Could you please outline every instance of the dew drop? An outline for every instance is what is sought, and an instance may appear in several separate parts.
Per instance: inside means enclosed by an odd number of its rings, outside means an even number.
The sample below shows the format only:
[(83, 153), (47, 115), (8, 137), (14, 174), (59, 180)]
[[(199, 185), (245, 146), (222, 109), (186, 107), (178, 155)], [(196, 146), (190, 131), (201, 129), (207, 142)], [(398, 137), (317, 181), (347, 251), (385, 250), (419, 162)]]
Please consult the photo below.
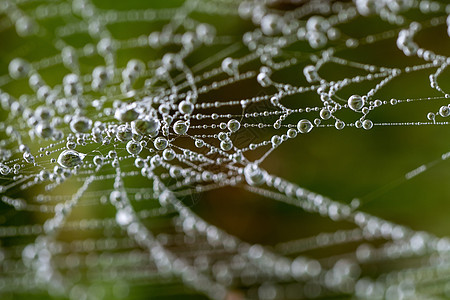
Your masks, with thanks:
[(257, 79), (258, 83), (263, 87), (267, 87), (271, 85), (272, 82), (268, 74), (264, 72), (262, 72), (258, 74)]
[(173, 128), (174, 132), (179, 135), (185, 135), (189, 128), (189, 124), (185, 121), (179, 120), (174, 123)]
[(326, 109), (328, 108), (324, 108), (320, 111), (320, 115), (321, 119), (326, 120), (327, 120), (331, 117), (331, 113), (330, 110)]
[(125, 142), (131, 140), (133, 135), (131, 128), (127, 126), (123, 125), (119, 126), (119, 127), (116, 135), (117, 139), (123, 142)]
[(287, 131), (287, 134), (288, 138), (295, 138), (297, 135), (297, 131), (295, 129), (291, 128)]
[(3, 164), (0, 163), (0, 174), (5, 176), (9, 174), (10, 173), (10, 169), (7, 165)]
[(373, 124), (371, 120), (367, 120), (367, 119), (362, 122), (362, 127), (366, 130), (370, 130), (373, 126)]
[(222, 62), (221, 67), (224, 72), (231, 76), (235, 74), (237, 67), (237, 61), (230, 57), (226, 57)]
[(228, 151), (232, 149), (233, 145), (232, 141), (228, 139), (223, 141), (220, 144), (220, 148), (224, 151)]
[(123, 226), (127, 226), (128, 225), (133, 221), (133, 217), (131, 213), (127, 210), (125, 209), (121, 209), (117, 211), (116, 216), (116, 221), (119, 225)]
[(299, 121), (297, 125), (297, 128), (300, 133), (308, 133), (312, 130), (313, 126), (311, 122), (310, 121), (306, 119), (303, 119)]
[(281, 136), (275, 135), (271, 138), (272, 147), (275, 148), (280, 145), (282, 141), (280, 137)]
[(239, 130), (241, 125), (240, 122), (234, 119), (230, 119), (232, 120), (229, 120), (227, 124), (227, 128), (232, 132), (235, 132)]
[(350, 96), (347, 102), (350, 109), (354, 110), (355, 111), (359, 111), (364, 105), (364, 101), (361, 96), (357, 95), (353, 95), (351, 96)]
[(172, 149), (168, 148), (164, 150), (162, 154), (164, 160), (169, 161), (173, 160), (176, 156), (175, 151)]
[(246, 180), (249, 185), (254, 185), (252, 186), (260, 185), (264, 183), (266, 178), (266, 173), (264, 170), (260, 169), (258, 165), (254, 164), (248, 164), (244, 169), (244, 175)]
[(339, 130), (343, 129), (345, 127), (345, 123), (343, 121), (339, 120), (338, 119), (335, 123), (335, 128)]
[(81, 164), (86, 155), (86, 154), (81, 153), (74, 150), (65, 150), (60, 153), (60, 154), (57, 160), (58, 164), (66, 168), (72, 168)]
[(98, 155), (96, 155), (93, 159), (93, 163), (97, 166), (102, 165), (103, 163), (103, 157)]
[(142, 146), (137, 142), (131, 140), (127, 143), (126, 148), (127, 152), (133, 155), (135, 155), (139, 154), (142, 150)]
[(25, 152), (23, 155), (24, 160), (28, 163), (34, 163), (35, 161), (35, 157), (29, 152)]
[(448, 117), (450, 114), (450, 109), (449, 107), (444, 105), (445, 106), (441, 106), (439, 110), (439, 114), (443, 117)]
[(194, 105), (191, 102), (184, 100), (180, 102), (178, 107), (179, 111), (183, 114), (190, 114), (192, 113), (194, 109)]
[(90, 131), (92, 127), (92, 120), (89, 119), (85, 117), (74, 117), (72, 121), (70, 123), (70, 127), (73, 133), (86, 133)]
[(160, 123), (158, 119), (152, 118), (148, 118), (150, 119), (139, 119), (132, 122), (131, 121), (131, 126), (133, 133), (137, 134), (146, 135), (152, 135), (156, 133), (157, 133), (160, 128)]
[(195, 142), (195, 146), (198, 148), (200, 148), (204, 146), (204, 141), (200, 139), (196, 139)]
[(19, 79), (27, 76), (29, 73), (31, 69), (29, 63), (24, 60), (20, 58), (14, 58), (10, 63), (8, 68), (11, 78), (15, 79)]
[(120, 121), (125, 122), (130, 122), (135, 120), (138, 118), (139, 114), (135, 109), (134, 107), (127, 107), (116, 110), (116, 111), (114, 115), (115, 118)]
[(53, 128), (47, 123), (43, 122), (41, 122), (36, 125), (35, 130), (37, 135), (42, 138), (47, 139), (51, 137), (52, 137), (53, 132)]
[(154, 147), (158, 150), (164, 150), (168, 145), (168, 140), (162, 137), (157, 137), (154, 141)]

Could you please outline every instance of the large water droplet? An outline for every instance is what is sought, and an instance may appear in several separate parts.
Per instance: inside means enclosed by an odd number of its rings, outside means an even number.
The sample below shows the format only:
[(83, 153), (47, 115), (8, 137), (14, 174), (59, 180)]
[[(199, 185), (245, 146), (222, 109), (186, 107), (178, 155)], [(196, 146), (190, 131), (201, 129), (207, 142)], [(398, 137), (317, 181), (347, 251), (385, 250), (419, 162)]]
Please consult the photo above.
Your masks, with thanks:
[(127, 152), (133, 155), (135, 155), (139, 154), (142, 150), (142, 146), (137, 142), (133, 141), (129, 141), (126, 146)]
[(160, 126), (160, 123), (158, 119), (152, 118), (148, 118), (150, 119), (139, 119), (135, 121), (131, 122), (132, 131), (136, 134), (147, 135), (151, 135), (155, 133), (159, 130)]
[(117, 211), (116, 216), (116, 221), (119, 225), (124, 226), (126, 226), (130, 224), (133, 220), (133, 216), (128, 209), (121, 209)]
[(266, 178), (266, 172), (260, 168), (259, 167), (258, 165), (254, 164), (248, 164), (244, 169), (244, 175), (246, 180), (249, 185), (260, 185), (264, 183)]
[(306, 119), (303, 119), (299, 121), (297, 125), (297, 128), (300, 133), (308, 133), (312, 130), (313, 126), (311, 122), (310, 121)]
[(59, 156), (57, 162), (63, 167), (67, 168), (71, 168), (81, 164), (86, 155), (87, 154), (80, 153), (74, 150), (64, 150)]
[(355, 111), (359, 111), (364, 105), (364, 101), (362, 97), (358, 95), (353, 95), (351, 96), (350, 96), (347, 102), (349, 107), (350, 108)]
[(185, 121), (180, 120), (174, 123), (176, 124), (173, 125), (173, 129), (176, 134), (181, 135), (185, 135), (189, 128), (189, 123)]
[(70, 129), (71, 127), (72, 132), (77, 133), (86, 133), (90, 131), (92, 127), (92, 120), (89, 119), (85, 117), (78, 117), (78, 116), (73, 118), (70, 124)]

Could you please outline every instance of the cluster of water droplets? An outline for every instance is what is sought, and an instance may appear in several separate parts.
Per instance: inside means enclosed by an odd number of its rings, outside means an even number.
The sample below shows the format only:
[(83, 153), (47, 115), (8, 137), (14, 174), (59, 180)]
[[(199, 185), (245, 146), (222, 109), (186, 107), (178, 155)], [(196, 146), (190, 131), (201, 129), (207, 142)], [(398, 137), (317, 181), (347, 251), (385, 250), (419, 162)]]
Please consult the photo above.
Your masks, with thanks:
[[(450, 106), (442, 105), (433, 112), (423, 112), (430, 122), (378, 122), (370, 118), (374, 111), (413, 101), (446, 99), (450, 97), (438, 83), (438, 79), (450, 61), (444, 54), (437, 54), (415, 42), (415, 36), (424, 28), (449, 27), (450, 6), (438, 1), (392, 1), (357, 0), (353, 2), (291, 1), (292, 9), (279, 9), (277, 1), (210, 1), (186, 0), (179, 8), (139, 9), (126, 11), (98, 8), (89, 0), (57, 3), (40, 2), (36, 8), (30, 9), (25, 1), (2, 1), (0, 31), (13, 31), (21, 38), (50, 38), (58, 53), (38, 59), (12, 58), (0, 81), (0, 101), (6, 120), (0, 123), (0, 130), (4, 137), (0, 144), (1, 199), (7, 210), (30, 212), (39, 216), (39, 223), (0, 226), (0, 238), (23, 236), (32, 238), (12, 246), (0, 244), (0, 263), (6, 271), (0, 282), (0, 293), (18, 294), (21, 290), (44, 290), (54, 296), (68, 296), (72, 299), (101, 299), (109, 296), (105, 288), (89, 281), (97, 276), (105, 278), (113, 268), (114, 297), (121, 298), (126, 289), (133, 286), (133, 278), (174, 281), (217, 300), (227, 297), (268, 299), (329, 297), (339, 295), (353, 295), (358, 298), (391, 299), (419, 298), (428, 292), (414, 289), (422, 282), (447, 274), (449, 240), (384, 220), (358, 210), (359, 200), (346, 204), (308, 190), (271, 173), (261, 166), (269, 155), (276, 155), (279, 145), (321, 130), (372, 129), (376, 126), (448, 124), (443, 119), (450, 115)], [(236, 186), (265, 197), (288, 204), (333, 220), (350, 222), (356, 228), (283, 243), (271, 248), (246, 242), (203, 220), (180, 198), (227, 186)], [(339, 51), (376, 43), (389, 40), (406, 56), (417, 56), (425, 63), (402, 68), (354, 61), (340, 57)], [(441, 95), (414, 99), (378, 99), (376, 94), (396, 78), (407, 73), (438, 68), (430, 77), (430, 87)], [(424, 254), (435, 255), (412, 272), (395, 269), (369, 276), (364, 273), (365, 266), (381, 260), (388, 262)], [(366, 18), (376, 18), (391, 25), (393, 29), (359, 38), (348, 36), (339, 26)], [(119, 40), (107, 25), (136, 22), (161, 22), (165, 25), (142, 35)], [(241, 18), (251, 30), (234, 35), (221, 32), (219, 24), (196, 20), (195, 13), (203, 13), (211, 16)], [(304, 255), (303, 250), (358, 242), (357, 250), (342, 258), (318, 259)], [(213, 92), (247, 82), (253, 96), (216, 100)], [(69, 242), (61, 238), (62, 232), (74, 230), (93, 230), (101, 228), (107, 236)], [(361, 75), (330, 80), (322, 69), (328, 63), (357, 69)], [(151, 60), (132, 57), (122, 64), (120, 51), (129, 49), (164, 52)], [(107, 217), (79, 216), (84, 205), (113, 210)], [(280, 82), (276, 72), (294, 68), (301, 85)], [(152, 231), (145, 220), (160, 218), (171, 226), (167, 233)], [(55, 66), (64, 69), (57, 84), (46, 83), (44, 72)], [(288, 97), (314, 94), (315, 105), (288, 104)], [(134, 267), (134, 273), (121, 276), (113, 263), (98, 263), (109, 259)], [(80, 33), (87, 35), (91, 41), (80, 48), (64, 39)], [(348, 93), (348, 88), (363, 82), (374, 82), (367, 92)], [(212, 50), (194, 66), (188, 60), (209, 46)], [(55, 28), (47, 28), (44, 21), (72, 17)], [(411, 10), (423, 18), (412, 22), (403, 14)], [(101, 60), (85, 72), (87, 59)], [(144, 180), (145, 185), (133, 186), (134, 176)], [(306, 50), (286, 50), (300, 42)], [(248, 139), (248, 129), (254, 129), (259, 135)], [(181, 251), (187, 247), (195, 254), (195, 258)], [(418, 167), (407, 179), (424, 171)], [(374, 247), (370, 242), (378, 239), (384, 240)], [(95, 269), (100, 264), (105, 268), (99, 274)], [(435, 293), (448, 295), (444, 287)], [(14, 84), (24, 88), (15, 93)]]

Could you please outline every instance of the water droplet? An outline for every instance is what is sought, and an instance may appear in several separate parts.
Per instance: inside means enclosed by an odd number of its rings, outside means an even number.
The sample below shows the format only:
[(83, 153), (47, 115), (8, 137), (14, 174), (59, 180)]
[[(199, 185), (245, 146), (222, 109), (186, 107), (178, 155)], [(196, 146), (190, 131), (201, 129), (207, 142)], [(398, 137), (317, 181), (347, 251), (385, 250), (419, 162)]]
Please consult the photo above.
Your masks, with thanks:
[(221, 141), (225, 141), (225, 140), (229, 139), (228, 135), (224, 132), (220, 132), (218, 135), (218, 139)]
[(284, 25), (283, 18), (275, 14), (266, 14), (261, 20), (261, 31), (266, 35), (271, 35), (278, 34), (283, 26)]
[(173, 149), (167, 148), (169, 149), (165, 149), (162, 154), (164, 160), (169, 161), (173, 160), (176, 156), (175, 151)]
[(99, 165), (103, 164), (103, 158), (102, 156), (96, 155), (93, 159), (94, 164), (97, 166), (99, 166)]
[(248, 164), (244, 169), (244, 175), (246, 180), (249, 185), (260, 185), (264, 183), (266, 179), (267, 174), (264, 170), (260, 169), (258, 165), (254, 164)]
[(353, 95), (351, 96), (350, 96), (347, 102), (350, 109), (354, 110), (355, 111), (359, 111), (364, 105), (364, 101), (361, 96), (357, 95)]
[(232, 132), (235, 132), (239, 130), (241, 125), (240, 122), (234, 119), (230, 119), (232, 120), (229, 120), (227, 124), (227, 128)]
[(72, 150), (74, 150), (75, 149), (77, 144), (76, 143), (72, 141), (68, 141), (66, 144), (66, 148)]
[(230, 57), (226, 57), (222, 62), (221, 67), (224, 72), (231, 76), (234, 75), (237, 69), (237, 61)]
[(200, 139), (196, 139), (195, 142), (195, 146), (198, 148), (200, 148), (204, 146), (204, 141)]
[(10, 172), (10, 168), (6, 165), (0, 163), (0, 174), (5, 176), (9, 174)]
[(335, 128), (339, 130), (343, 129), (345, 127), (345, 123), (343, 121), (339, 120), (338, 119), (335, 123)]
[(126, 107), (116, 110), (114, 117), (118, 120), (124, 122), (130, 122), (135, 120), (138, 118), (139, 114), (135, 109), (134, 107)]
[(291, 128), (287, 131), (287, 136), (290, 138), (295, 138), (297, 135), (297, 131), (295, 129)]
[(41, 122), (36, 125), (35, 130), (37, 135), (42, 138), (47, 139), (51, 137), (52, 137), (53, 132), (53, 128), (47, 123), (43, 122)]
[(139, 154), (142, 150), (142, 146), (137, 142), (133, 141), (129, 141), (126, 146), (127, 152), (133, 155), (135, 155)]
[(372, 128), (373, 126), (373, 124), (371, 120), (367, 120), (367, 119), (362, 122), (362, 127), (366, 130), (368, 130)]
[(439, 110), (439, 114), (443, 117), (448, 117), (450, 114), (450, 108), (447, 106), (441, 106)]
[(133, 217), (131, 213), (127, 210), (125, 209), (121, 209), (117, 211), (116, 216), (116, 221), (119, 225), (123, 226), (127, 226), (128, 225), (133, 221)]
[(86, 133), (90, 131), (92, 126), (92, 120), (89, 119), (85, 117), (74, 117), (72, 121), (70, 123), (70, 127), (73, 133)]
[(224, 151), (228, 151), (232, 149), (233, 145), (232, 141), (228, 139), (223, 141), (220, 144), (220, 148)]
[(23, 155), (24, 160), (28, 163), (34, 163), (35, 161), (35, 157), (29, 152), (25, 152)]
[(27, 76), (29, 73), (31, 69), (29, 63), (24, 60), (20, 58), (14, 58), (10, 63), (8, 68), (11, 78), (15, 79), (19, 79)]
[(117, 133), (116, 135), (117, 139), (123, 142), (125, 142), (131, 140), (133, 135), (131, 128), (127, 126), (123, 125), (122, 125), (118, 127)]
[(168, 145), (168, 140), (162, 137), (157, 137), (154, 141), (154, 147), (158, 150), (164, 150)]
[(272, 81), (267, 73), (262, 72), (258, 74), (257, 79), (258, 83), (263, 87), (269, 87), (272, 82)]
[(132, 122), (131, 121), (131, 126), (132, 130), (135, 134), (148, 135), (152, 135), (156, 133), (157, 133), (160, 128), (160, 123), (158, 119), (152, 118), (148, 118), (150, 119), (139, 119)]
[(310, 121), (306, 119), (303, 119), (299, 121), (297, 125), (297, 128), (300, 133), (308, 133), (312, 130), (313, 126), (311, 122)]
[(179, 120), (174, 123), (173, 128), (174, 132), (179, 135), (185, 135), (189, 128), (189, 124), (185, 121)]
[(331, 117), (331, 113), (330, 110), (326, 109), (328, 108), (323, 108), (320, 112), (320, 116), (323, 120), (327, 120)]
[(185, 100), (184, 100), (180, 102), (178, 107), (179, 111), (183, 114), (190, 114), (192, 113), (194, 109), (194, 105), (192, 103)]
[(46, 121), (50, 120), (53, 116), (54, 115), (54, 111), (51, 109), (45, 106), (41, 106), (37, 107), (34, 113), (35, 118), (40, 121)]
[(77, 166), (81, 164), (86, 155), (86, 154), (81, 153), (74, 150), (63, 150), (56, 161), (63, 167), (67, 168), (71, 168)]
[(280, 137), (281, 136), (275, 135), (271, 138), (272, 147), (275, 148), (280, 145), (282, 141)]
[(314, 65), (308, 65), (304, 67), (303, 72), (304, 75), (307, 81), (310, 83), (316, 82), (320, 80), (320, 78)]

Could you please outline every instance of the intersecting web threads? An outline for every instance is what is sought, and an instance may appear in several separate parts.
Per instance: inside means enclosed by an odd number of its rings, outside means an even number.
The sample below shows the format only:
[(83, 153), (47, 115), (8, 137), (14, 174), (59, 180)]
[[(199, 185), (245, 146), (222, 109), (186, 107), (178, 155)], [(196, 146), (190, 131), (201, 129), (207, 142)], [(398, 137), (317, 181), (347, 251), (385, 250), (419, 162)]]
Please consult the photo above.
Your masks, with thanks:
[[(442, 299), (450, 296), (449, 239), (368, 213), (363, 206), (394, 187), (403, 185), (449, 159), (449, 153), (405, 171), (400, 181), (346, 202), (332, 199), (333, 195), (304, 187), (302, 182), (284, 179), (262, 165), (291, 143), (290, 151), (301, 151), (292, 143), (330, 132), (339, 139), (347, 131), (356, 136), (378, 130), (447, 127), (450, 108), (445, 77), (449, 59), (450, 6), (443, 1), (388, 0), (324, 1), (271, 1), (199, 0), (114, 3), (110, 1), (76, 1), (3, 0), (0, 4), (0, 35), (12, 43), (2, 46), (1, 101), (2, 112), (0, 152), (1, 193), (0, 294), (7, 299), (23, 296), (85, 299), (182, 297), (205, 297), (213, 299), (290, 299), (346, 297), (365, 299)], [(231, 186), (332, 221), (335, 230), (265, 246), (241, 239), (201, 217), (195, 210), (195, 195), (225, 190)], [(314, 254), (325, 248), (332, 249), (324, 255)], [(402, 96), (388, 96), (397, 88)], [(346, 253), (332, 250), (345, 246)]]

